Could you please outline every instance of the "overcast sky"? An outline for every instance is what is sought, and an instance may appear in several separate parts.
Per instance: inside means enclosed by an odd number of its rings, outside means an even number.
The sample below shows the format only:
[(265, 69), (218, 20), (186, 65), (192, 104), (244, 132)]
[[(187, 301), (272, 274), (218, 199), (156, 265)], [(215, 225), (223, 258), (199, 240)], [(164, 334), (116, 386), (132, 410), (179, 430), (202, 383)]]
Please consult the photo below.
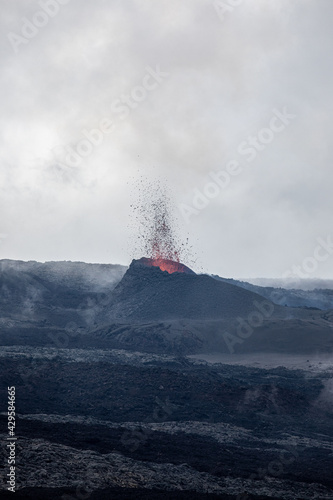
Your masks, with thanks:
[(132, 203), (139, 178), (160, 179), (168, 185), (174, 197), (176, 215), (183, 235), (189, 237), (199, 270), (228, 277), (279, 277), (295, 266), (310, 277), (333, 278), (333, 248), (321, 244), (333, 235), (332, 216), (332, 40), (333, 0), (221, 0), (219, 7), (209, 0), (1, 0), (1, 85), (0, 183), (1, 191), (0, 258), (31, 260), (64, 260), (129, 264), (132, 257), (140, 257), (130, 219)]

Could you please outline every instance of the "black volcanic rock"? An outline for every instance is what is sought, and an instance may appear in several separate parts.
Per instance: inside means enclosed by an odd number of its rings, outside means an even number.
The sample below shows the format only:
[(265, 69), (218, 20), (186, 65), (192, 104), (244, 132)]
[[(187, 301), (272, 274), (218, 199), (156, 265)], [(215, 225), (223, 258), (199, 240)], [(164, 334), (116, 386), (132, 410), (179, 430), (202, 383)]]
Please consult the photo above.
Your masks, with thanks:
[[(264, 297), (235, 283), (227, 283), (205, 275), (197, 275), (180, 263), (164, 261), (168, 266), (168, 272), (161, 270), (152, 259), (141, 259), (133, 262), (125, 275), (125, 267), (120, 266), (62, 262), (43, 263), (0, 260), (0, 346), (20, 345), (80, 348), (90, 347), (139, 350), (143, 352), (189, 354), (208, 352), (230, 352), (225, 333), (236, 336), (234, 350), (239, 353), (256, 352), (273, 352), (304, 353), (333, 352), (332, 311), (326, 311), (274, 306)], [(252, 328), (243, 327), (244, 323), (257, 322), (258, 314), (258, 305), (272, 311)]]
[(272, 301), (273, 303), (290, 307), (302, 307), (323, 310), (333, 309), (333, 289), (321, 289), (315, 288), (311, 290), (300, 289), (294, 288), (290, 289), (286, 288), (275, 288), (271, 286), (256, 285), (245, 281), (223, 278), (216, 275), (212, 276), (216, 279), (227, 282), (254, 292)]
[(140, 261), (134, 260), (120, 282), (111, 294), (105, 310), (106, 315), (105, 319), (142, 320), (159, 320), (184, 318), (193, 319), (224, 319), (239, 316), (245, 316), (256, 310), (256, 303), (263, 303), (263, 298), (255, 293), (215, 279), (207, 275), (201, 275), (191, 274), (191, 269), (186, 272), (175, 272), (171, 274), (154, 266), (150, 267), (140, 259)]
[(80, 324), (79, 317), (67, 318), (68, 311), (80, 311), (88, 302), (101, 294), (110, 292), (123, 276), (127, 268), (125, 266), (104, 264), (88, 264), (81, 262), (51, 262), (41, 263), (33, 261), (27, 262), (8, 260), (0, 260), (0, 309), (2, 318), (18, 319), (22, 321), (42, 321), (46, 320), (59, 325), (65, 324), (74, 319)]

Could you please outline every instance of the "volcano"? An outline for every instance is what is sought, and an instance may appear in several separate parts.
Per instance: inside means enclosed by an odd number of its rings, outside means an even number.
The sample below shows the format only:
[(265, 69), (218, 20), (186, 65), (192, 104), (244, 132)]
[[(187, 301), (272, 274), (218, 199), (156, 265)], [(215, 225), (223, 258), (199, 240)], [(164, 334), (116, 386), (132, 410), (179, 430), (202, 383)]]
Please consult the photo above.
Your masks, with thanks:
[(224, 319), (247, 315), (255, 310), (255, 302), (262, 302), (262, 297), (255, 293), (225, 282), (217, 280), (207, 275), (197, 275), (189, 268), (183, 264), (168, 260), (157, 261), (153, 259), (142, 258), (138, 260), (133, 260), (129, 268), (109, 297), (108, 304), (104, 310), (105, 320), (120, 320), (130, 321), (178, 319), (182, 318), (193, 319)]

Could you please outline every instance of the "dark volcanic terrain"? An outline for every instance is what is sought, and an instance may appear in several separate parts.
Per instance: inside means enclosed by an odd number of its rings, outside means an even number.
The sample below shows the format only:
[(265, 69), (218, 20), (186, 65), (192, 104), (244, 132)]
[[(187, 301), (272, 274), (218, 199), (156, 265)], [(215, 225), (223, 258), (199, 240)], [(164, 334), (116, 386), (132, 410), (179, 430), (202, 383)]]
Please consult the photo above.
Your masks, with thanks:
[[(333, 318), (331, 310), (310, 309), (299, 294), (300, 307), (287, 307), (256, 287), (255, 291), (208, 276), (185, 273), (170, 274), (135, 260), (128, 270), (121, 266), (75, 263), (46, 263), (2, 261), (0, 279), (0, 322), (2, 409), (2, 436), (1, 445), (3, 478), (0, 498), (12, 498), (6, 489), (7, 457), (7, 386), (16, 386), (17, 486), (16, 498), (47, 499), (234, 499), (299, 499), (333, 499), (333, 481), (331, 477), (333, 462), (332, 430), (333, 390)], [(214, 355), (214, 362), (203, 361)]]

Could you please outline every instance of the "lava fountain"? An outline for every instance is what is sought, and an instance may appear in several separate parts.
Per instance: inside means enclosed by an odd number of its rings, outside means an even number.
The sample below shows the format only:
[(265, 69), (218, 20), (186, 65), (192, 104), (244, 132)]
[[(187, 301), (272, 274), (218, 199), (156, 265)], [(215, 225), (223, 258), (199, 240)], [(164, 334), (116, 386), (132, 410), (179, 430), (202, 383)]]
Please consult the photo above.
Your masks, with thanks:
[(146, 258), (141, 258), (138, 262), (148, 267), (157, 267), (163, 271), (167, 271), (170, 274), (177, 272), (178, 273), (195, 274), (191, 269), (182, 263), (171, 260), (159, 258), (158, 259)]
[(166, 271), (170, 274), (177, 272), (192, 273), (191, 269), (180, 262), (189, 258), (188, 237), (184, 243), (177, 235), (178, 224), (176, 219), (173, 214), (173, 203), (166, 187), (159, 182), (151, 182), (141, 179), (138, 192), (138, 201), (136, 205), (132, 205), (135, 214), (136, 224), (139, 223), (139, 236), (135, 246), (140, 248), (140, 252), (150, 257), (139, 259), (145, 265), (159, 267), (162, 271)]

